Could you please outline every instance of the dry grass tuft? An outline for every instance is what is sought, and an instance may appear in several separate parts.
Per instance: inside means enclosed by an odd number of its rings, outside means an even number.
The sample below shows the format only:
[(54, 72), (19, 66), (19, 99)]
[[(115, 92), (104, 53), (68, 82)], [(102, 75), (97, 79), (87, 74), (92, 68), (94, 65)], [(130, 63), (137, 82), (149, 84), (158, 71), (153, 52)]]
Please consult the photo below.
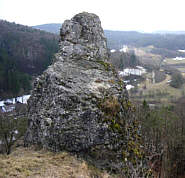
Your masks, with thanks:
[(0, 155), (0, 178), (56, 178), (95, 178), (93, 177), (102, 178), (109, 178), (113, 177), (107, 173), (87, 164), (84, 160), (77, 158), (77, 157), (66, 152), (57, 153), (53, 153), (45, 150), (36, 151), (32, 148), (27, 148), (19, 147), (13, 152), (9, 155)]
[(111, 97), (106, 99), (105, 101), (101, 103), (101, 107), (103, 111), (107, 114), (109, 114), (113, 116), (115, 116), (120, 110), (121, 105), (120, 104), (118, 101), (117, 97), (113, 96)]

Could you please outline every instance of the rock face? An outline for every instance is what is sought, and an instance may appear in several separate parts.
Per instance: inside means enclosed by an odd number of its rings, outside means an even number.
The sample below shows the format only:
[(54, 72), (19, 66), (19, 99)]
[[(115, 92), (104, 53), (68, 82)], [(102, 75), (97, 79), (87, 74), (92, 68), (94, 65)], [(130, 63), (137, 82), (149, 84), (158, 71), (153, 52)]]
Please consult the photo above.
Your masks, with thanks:
[[(35, 81), (32, 93), (28, 103), (29, 112), (28, 117), (28, 127), (25, 139), (25, 145), (35, 144), (39, 144), (46, 148), (55, 151), (65, 150), (78, 152), (79, 151), (88, 150), (99, 145), (107, 146), (111, 149), (118, 148), (119, 146), (116, 141), (119, 137), (119, 132), (120, 126), (115, 122), (114, 118), (120, 118), (126, 114), (126, 111), (122, 104), (127, 101), (127, 92), (124, 86), (121, 82), (113, 68), (108, 62), (108, 57), (106, 41), (99, 17), (97, 15), (84, 12), (74, 16), (71, 20), (67, 20), (64, 22), (60, 32), (61, 38), (59, 51), (55, 56), (52, 65), (39, 77)], [(118, 130), (115, 133), (113, 126)]]

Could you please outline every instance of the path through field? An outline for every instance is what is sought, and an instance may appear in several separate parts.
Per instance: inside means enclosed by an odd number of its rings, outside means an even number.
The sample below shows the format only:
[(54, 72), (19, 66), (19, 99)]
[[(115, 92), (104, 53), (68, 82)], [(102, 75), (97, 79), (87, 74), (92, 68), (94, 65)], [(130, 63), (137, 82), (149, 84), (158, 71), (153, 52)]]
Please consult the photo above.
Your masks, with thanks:
[(163, 89), (169, 86), (168, 81), (171, 80), (171, 76), (170, 75), (166, 75), (166, 79), (158, 83), (153, 83), (155, 84), (152, 83), (148, 80), (146, 80), (146, 86), (148, 90), (149, 90), (153, 89), (151, 90)]

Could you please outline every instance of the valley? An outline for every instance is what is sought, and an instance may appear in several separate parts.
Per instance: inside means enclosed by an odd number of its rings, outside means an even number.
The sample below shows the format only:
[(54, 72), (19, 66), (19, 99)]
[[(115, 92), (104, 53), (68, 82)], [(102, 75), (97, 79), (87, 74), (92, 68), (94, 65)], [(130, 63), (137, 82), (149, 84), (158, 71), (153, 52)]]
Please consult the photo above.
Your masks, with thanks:
[[(138, 48), (124, 45), (124, 50), (121, 47), (120, 51), (125, 51), (127, 53), (134, 53), (139, 61), (141, 66), (145, 67), (145, 72), (141, 73), (141, 71), (137, 73), (137, 66), (133, 67), (133, 66), (122, 68), (122, 71), (119, 67), (120, 74), (126, 82), (127, 85), (131, 85), (133, 87), (129, 87), (129, 93), (132, 101), (137, 103), (141, 103), (145, 100), (151, 104), (155, 103), (159, 106), (163, 105), (167, 105), (176, 103), (179, 99), (185, 96), (185, 86), (183, 81), (181, 87), (174, 87), (169, 84), (172, 82), (172, 75), (175, 73), (180, 73), (184, 78), (185, 74), (185, 58), (181, 56), (177, 56), (172, 58), (167, 55), (167, 58), (162, 55), (153, 53), (156, 47), (152, 46), (142, 47)], [(173, 54), (174, 53), (178, 52), (183, 50), (172, 50)], [(119, 59), (114, 58), (115, 55), (112, 55), (115, 61)], [(116, 50), (112, 50), (112, 53), (116, 53)], [(141, 78), (138, 80), (137, 78)], [(183, 53), (185, 52), (180, 52)]]
[[(59, 53), (54, 55), (57, 51), (56, 45), (59, 38), (58, 34), (53, 33), (59, 33), (59, 25), (55, 24), (51, 26), (48, 24), (40, 26), (36, 29), (2, 21), (4, 28), (0, 44), (0, 112), (0, 152), (9, 156), (1, 156), (2, 163), (0, 176), (8, 175), (7, 177), (16, 176), (23, 177), (28, 176), (43, 177), (47, 175), (60, 177), (66, 172), (65, 177), (81, 173), (80, 168), (85, 166), (88, 170), (83, 174), (89, 177), (98, 176), (119, 177), (124, 174), (128, 177), (141, 174), (151, 177), (156, 174), (165, 177), (179, 177), (184, 175), (184, 142), (185, 124), (184, 119), (185, 113), (184, 109), (185, 97), (185, 35), (169, 34), (147, 34), (131, 31), (117, 31), (103, 30), (107, 38), (108, 50), (102, 29), (98, 29), (100, 22), (94, 14), (80, 13), (71, 22), (66, 21), (60, 36)], [(58, 159), (57, 154), (45, 151), (44, 148), (56, 152), (64, 150), (75, 153), (79, 152), (85, 162), (80, 162), (73, 157), (65, 164), (69, 169), (77, 172), (68, 172), (60, 166), (61, 160), (53, 162), (53, 156)], [(33, 165), (35, 161), (47, 161), (44, 165), (37, 163), (37, 170)], [(24, 147), (37, 143), (37, 147), (22, 148), (24, 139)], [(96, 19), (93, 28), (89, 21), (92, 17)], [(63, 161), (70, 156), (67, 152), (67, 156), (62, 156)], [(89, 24), (88, 28), (84, 28), (86, 20)], [(6, 27), (12, 34), (6, 35)], [(32, 163), (23, 165), (27, 159)], [(44, 32), (46, 28), (52, 33)], [(8, 163), (16, 162), (16, 166)], [(17, 155), (23, 158), (17, 160)], [(101, 38), (101, 43), (96, 41)], [(77, 163), (73, 168), (73, 162)], [(49, 165), (50, 170), (46, 170)], [(56, 173), (52, 170), (56, 168)], [(72, 29), (73, 25), (77, 28)]]

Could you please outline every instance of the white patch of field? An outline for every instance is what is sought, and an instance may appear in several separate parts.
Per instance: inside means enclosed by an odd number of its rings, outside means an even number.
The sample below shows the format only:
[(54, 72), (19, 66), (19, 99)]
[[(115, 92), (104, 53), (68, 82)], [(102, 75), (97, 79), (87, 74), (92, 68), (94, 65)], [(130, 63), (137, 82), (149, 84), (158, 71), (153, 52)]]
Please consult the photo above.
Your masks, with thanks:
[(144, 74), (145, 72), (146, 74), (146, 69), (140, 66), (136, 66), (136, 68), (126, 68), (122, 70), (124, 71), (120, 71), (119, 74), (121, 76), (123, 76), (136, 75), (140, 76)]
[(126, 85), (126, 89), (129, 90), (135, 87), (132, 85)]

